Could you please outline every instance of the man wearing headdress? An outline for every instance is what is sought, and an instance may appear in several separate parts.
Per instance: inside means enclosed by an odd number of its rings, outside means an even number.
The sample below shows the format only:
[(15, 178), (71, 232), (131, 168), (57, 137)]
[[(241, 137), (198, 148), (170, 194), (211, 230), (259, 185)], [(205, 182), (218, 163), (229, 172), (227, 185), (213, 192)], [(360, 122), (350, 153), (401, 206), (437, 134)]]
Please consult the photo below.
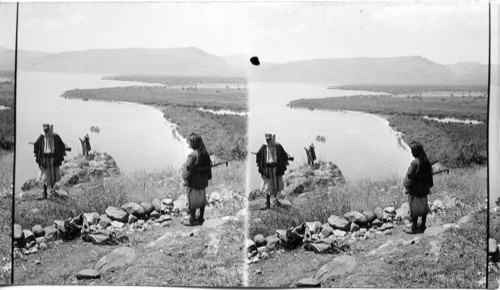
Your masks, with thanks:
[(256, 155), (256, 160), (259, 172), (262, 178), (261, 191), (266, 192), (267, 198), (266, 209), (270, 209), (270, 196), (273, 195), (276, 200), (276, 205), (280, 205), (278, 198), (278, 194), (284, 187), (283, 180), (283, 176), (289, 164), (287, 160), (294, 160), (285, 151), (281, 144), (277, 143), (276, 144), (275, 135), (267, 133), (265, 134), (266, 144), (263, 144)]
[(66, 155), (66, 151), (70, 151), (72, 149), (65, 145), (59, 135), (53, 132), (53, 125), (45, 123), (43, 126), (44, 135), (42, 133), (34, 144), (34, 154), (40, 170), (39, 176), (40, 181), (44, 184), (43, 199), (47, 199), (47, 190), (50, 185), (51, 188), (51, 192), (55, 194), (55, 183), (61, 180), (61, 176), (60, 167)]

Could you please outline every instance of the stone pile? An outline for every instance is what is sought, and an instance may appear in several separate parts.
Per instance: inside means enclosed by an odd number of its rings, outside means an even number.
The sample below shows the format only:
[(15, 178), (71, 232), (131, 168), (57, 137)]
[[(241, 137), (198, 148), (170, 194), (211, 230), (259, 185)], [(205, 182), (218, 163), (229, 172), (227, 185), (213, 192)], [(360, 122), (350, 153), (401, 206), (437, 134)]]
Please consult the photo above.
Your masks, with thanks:
[[(82, 224), (89, 226), (83, 230), (90, 233), (105, 229), (109, 231), (121, 234), (131, 235), (135, 232), (142, 232), (156, 228), (169, 226), (173, 215), (179, 215), (189, 219), (187, 197), (183, 193), (176, 201), (171, 198), (160, 199), (155, 198), (150, 202), (143, 202), (139, 203), (130, 202), (123, 204), (120, 208), (112, 206), (107, 207), (105, 212), (101, 214), (94, 212), (83, 213), (83, 217), (87, 221)], [(35, 225), (30, 229), (24, 229), (18, 224), (14, 224), (14, 242), (15, 252), (27, 255), (32, 254), (47, 248), (47, 244), (65, 237), (65, 220), (54, 220), (53, 224), (45, 227), (39, 225)], [(212, 192), (207, 198), (209, 202), (208, 209), (216, 205), (222, 205), (227, 201), (241, 195), (237, 192), (233, 190), (224, 190), (220, 192)]]
[[(404, 223), (407, 227), (411, 226), (408, 202), (404, 202), (398, 209), (392, 206), (383, 208), (378, 207), (371, 211), (350, 211), (341, 216), (332, 215), (328, 218), (328, 222), (323, 224), (319, 221), (305, 222), (306, 228), (306, 232), (303, 242), (312, 242), (327, 238), (338, 242), (339, 245), (343, 243), (351, 244), (357, 241), (361, 241), (383, 235), (392, 235), (396, 223)], [(287, 240), (286, 231), (278, 229), (275, 234), (265, 237), (262, 235), (256, 235), (253, 240), (247, 239), (247, 263), (255, 263), (262, 259), (267, 259), (273, 252), (283, 248)], [(436, 200), (428, 205), (431, 209), (430, 218), (437, 214), (443, 214), (446, 207), (441, 200)]]

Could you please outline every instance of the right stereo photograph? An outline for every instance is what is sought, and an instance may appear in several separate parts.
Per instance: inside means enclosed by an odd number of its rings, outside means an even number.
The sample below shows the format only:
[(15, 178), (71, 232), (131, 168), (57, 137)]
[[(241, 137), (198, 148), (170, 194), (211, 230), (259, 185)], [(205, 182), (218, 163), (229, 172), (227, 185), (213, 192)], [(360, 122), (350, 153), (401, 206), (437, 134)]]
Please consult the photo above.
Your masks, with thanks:
[(248, 285), (252, 287), (430, 288), (485, 288), (487, 284), (488, 142), (489, 3), (355, 3), (259, 3), (256, 10), (253, 31), (260, 34), (250, 42), (253, 54), (259, 57), (260, 65), (252, 67), (250, 74), (249, 163), (249, 196), (247, 249)]

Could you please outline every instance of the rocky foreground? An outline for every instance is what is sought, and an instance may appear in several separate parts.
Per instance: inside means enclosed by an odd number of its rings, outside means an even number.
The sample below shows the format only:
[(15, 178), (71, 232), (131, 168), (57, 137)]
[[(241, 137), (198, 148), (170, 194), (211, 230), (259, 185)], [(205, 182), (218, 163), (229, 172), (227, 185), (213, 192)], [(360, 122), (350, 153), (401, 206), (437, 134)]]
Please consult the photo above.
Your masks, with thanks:
[[(128, 202), (121, 205), (109, 206), (102, 212), (84, 212), (74, 217), (57, 219), (45, 226), (34, 224), (24, 228), (19, 224), (14, 224), (14, 251), (16, 270), (20, 274), (15, 277), (18, 284), (55, 284), (110, 285), (173, 285), (177, 286), (198, 285), (213, 285), (214, 281), (205, 279), (206, 284), (195, 279), (196, 275), (188, 271), (174, 276), (182, 280), (167, 281), (144, 276), (150, 270), (144, 267), (144, 263), (158, 263), (159, 277), (172, 279), (170, 271), (181, 271), (175, 267), (186, 267), (186, 263), (198, 263), (197, 267), (202, 267), (201, 261), (209, 259), (226, 283), (235, 286), (241, 283), (237, 273), (240, 269), (231, 264), (225, 265), (231, 272), (222, 271), (219, 265), (227, 262), (219, 260), (219, 256), (229, 255), (232, 261), (242, 256), (234, 245), (227, 246), (228, 240), (242, 239), (243, 233), (240, 229), (245, 219), (243, 209), (235, 215), (221, 216), (220, 210), (235, 203), (243, 204), (243, 193), (232, 189), (224, 189), (208, 193), (209, 204), (206, 209), (206, 220), (202, 227), (186, 227), (181, 225), (182, 221), (188, 218), (187, 201), (186, 195), (182, 194), (176, 199), (160, 197), (138, 203)], [(67, 160), (62, 167), (62, 179), (55, 198), (65, 200), (76, 198), (85, 188), (86, 183), (95, 178), (111, 178), (120, 174), (115, 162), (110, 156), (104, 153), (92, 154), (90, 161), (80, 156)], [(23, 185), (23, 192), (18, 194), (21, 202), (41, 196), (40, 185), (37, 181), (31, 180)], [(167, 266), (163, 264), (165, 260), (178, 259), (185, 246), (192, 247), (185, 254), (192, 259)], [(154, 248), (157, 256), (169, 253), (170, 257), (159, 261), (151, 262)], [(233, 250), (229, 253), (218, 251), (222, 246)], [(183, 276), (193, 274), (192, 285)], [(136, 273), (132, 276), (127, 271), (135, 267)], [(28, 214), (36, 214), (30, 210)]]
[[(324, 217), (323, 222), (316, 220), (308, 220), (298, 221), (299, 226), (277, 229), (275, 233), (267, 236), (258, 234), (246, 240), (247, 256), (246, 261), (249, 265), (249, 286), (264, 287), (398, 287), (398, 281), (384, 281), (375, 277), (394, 265), (408, 259), (420, 259), (423, 264), (436, 264), (441, 257), (441, 250), (454, 231), (472, 227), (476, 215), (484, 211), (484, 206), (473, 206), (465, 204), (458, 198), (444, 191), (433, 194), (429, 202), (431, 212), (428, 216), (427, 228), (424, 234), (408, 235), (402, 231), (411, 226), (408, 201), (397, 207), (391, 206), (379, 207), (363, 211), (349, 211), (341, 215), (332, 215)], [(314, 190), (323, 187), (330, 188), (344, 183), (341, 171), (331, 162), (322, 162), (311, 168), (305, 166), (285, 176), (286, 186), (280, 201), (284, 206), (275, 213), (262, 213), (259, 208), (263, 200), (257, 191), (252, 192), (250, 205), (251, 215), (250, 223), (263, 224), (265, 219), (274, 218), (284, 210), (291, 212), (298, 212), (308, 202), (313, 202)], [(468, 209), (469, 213), (453, 222), (443, 222), (447, 213), (457, 207)], [(393, 186), (387, 190), (387, 195), (404, 194), (402, 186)], [(483, 286), (486, 280), (484, 271), (475, 283)], [(323, 249), (325, 253), (336, 253), (333, 255), (316, 255)], [(318, 249), (310, 245), (329, 245)]]

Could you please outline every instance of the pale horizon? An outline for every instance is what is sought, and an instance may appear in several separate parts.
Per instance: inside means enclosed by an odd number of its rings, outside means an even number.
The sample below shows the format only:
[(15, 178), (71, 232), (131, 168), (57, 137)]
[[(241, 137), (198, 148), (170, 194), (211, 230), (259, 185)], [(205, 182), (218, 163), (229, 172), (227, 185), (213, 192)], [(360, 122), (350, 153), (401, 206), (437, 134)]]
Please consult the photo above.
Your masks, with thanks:
[(488, 63), (488, 3), (437, 4), (433, 3), (399, 3), (317, 2), (269, 3), (225, 2), (209, 3), (20, 3), (19, 49), (51, 53), (97, 49), (116, 49), (137, 48), (158, 49), (195, 47), (210, 54), (222, 57), (238, 54), (257, 56), (263, 63), (282, 63), (318, 59), (365, 57), (381, 58), (387, 57), (421, 56), (434, 62), (446, 65), (461, 62), (471, 62)]

